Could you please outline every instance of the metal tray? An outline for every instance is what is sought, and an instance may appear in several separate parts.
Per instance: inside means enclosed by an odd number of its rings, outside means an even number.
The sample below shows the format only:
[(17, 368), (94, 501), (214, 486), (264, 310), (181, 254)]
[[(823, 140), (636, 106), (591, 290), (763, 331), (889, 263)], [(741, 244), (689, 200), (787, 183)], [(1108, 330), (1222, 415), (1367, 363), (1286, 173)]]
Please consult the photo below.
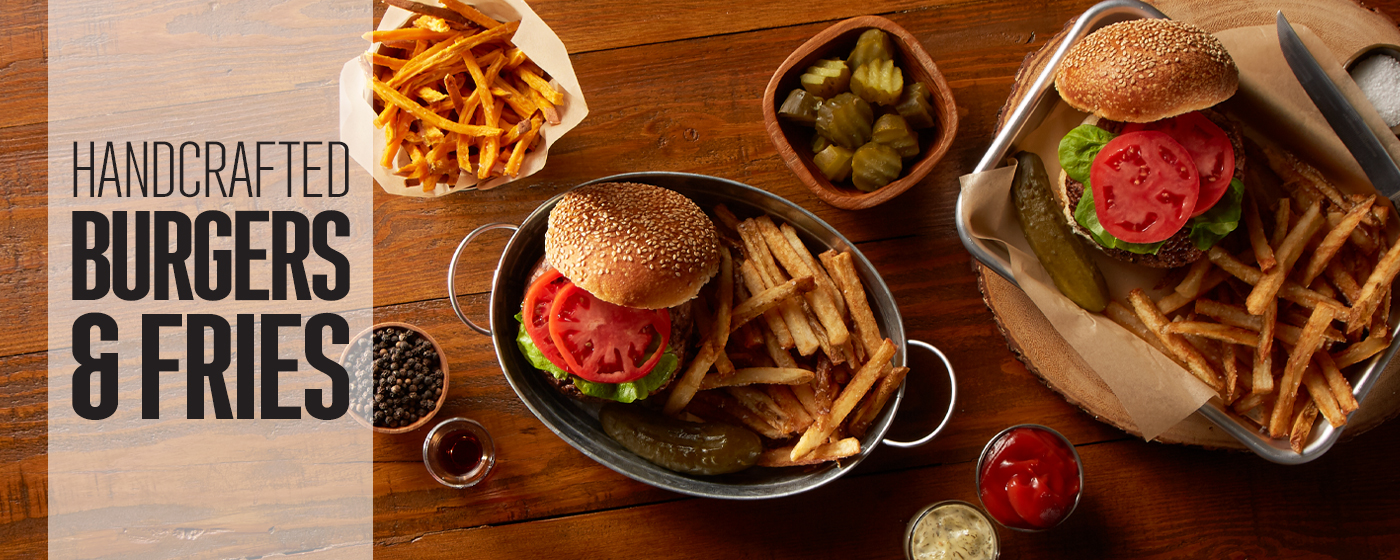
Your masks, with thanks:
[[(1107, 0), (1090, 8), (1078, 18), (1048, 60), (1044, 68), (1031, 84), (1026, 94), (1007, 117), (1003, 126), (973, 172), (979, 173), (998, 168), (1011, 150), (1025, 135), (1039, 127), (1060, 98), (1052, 86), (1056, 69), (1072, 45), (1096, 29), (1126, 20), (1167, 17), (1152, 6), (1133, 0)], [(1341, 435), (1342, 429), (1333, 427), (1320, 417), (1302, 453), (1293, 452), (1286, 440), (1274, 440), (1263, 435), (1251, 424), (1226, 410), (1214, 397), (1197, 411), (1260, 456), (1272, 462), (1283, 464), (1302, 464), (1318, 458), (1333, 446)], [(1002, 249), (986, 244), (968, 233), (961, 194), (956, 205), (955, 223), (961, 242), (974, 258), (1013, 284), (1017, 281), (1010, 272), (1009, 255)], [(1353, 391), (1358, 403), (1363, 401), (1400, 346), (1393, 342), (1384, 352), (1361, 366), (1354, 366), (1349, 376), (1353, 383)], [(1400, 335), (1396, 325), (1400, 320), (1392, 315), (1392, 338)]]
[[(896, 344), (895, 366), (905, 365), (910, 346), (935, 353), (946, 367), (950, 382), (946, 412), (937, 427), (917, 441), (903, 442), (884, 439), (905, 392), (902, 385), (862, 438), (860, 454), (841, 461), (808, 466), (776, 468), (755, 467), (733, 474), (709, 477), (685, 475), (663, 469), (633, 454), (604, 433), (597, 418), (598, 405), (563, 396), (519, 352), (515, 339), (520, 325), (514, 317), (519, 311), (529, 273), (544, 254), (544, 238), (549, 214), (563, 194), (544, 202), (519, 225), (486, 224), (473, 231), (459, 244), (448, 273), (448, 289), (453, 307), (460, 319), (475, 331), (492, 337), (504, 376), (525, 405), (549, 429), (579, 451), (618, 473), (652, 486), (694, 496), (731, 499), (761, 499), (783, 497), (819, 487), (843, 475), (871, 453), (880, 443), (896, 447), (911, 447), (927, 443), (947, 426), (956, 398), (956, 384), (951, 364), (939, 350), (924, 342), (907, 339), (900, 314), (887, 285), (858, 249), (827, 223), (793, 203), (762, 190), (730, 180), (695, 174), (672, 172), (640, 172), (595, 179), (579, 185), (609, 182), (641, 182), (683, 193), (705, 210), (723, 202), (740, 218), (766, 214), (792, 225), (810, 249), (850, 251), (882, 333)], [(458, 257), (475, 236), (491, 229), (514, 229), (495, 271), (489, 305), (490, 329), (479, 326), (467, 318), (458, 305), (453, 280)]]

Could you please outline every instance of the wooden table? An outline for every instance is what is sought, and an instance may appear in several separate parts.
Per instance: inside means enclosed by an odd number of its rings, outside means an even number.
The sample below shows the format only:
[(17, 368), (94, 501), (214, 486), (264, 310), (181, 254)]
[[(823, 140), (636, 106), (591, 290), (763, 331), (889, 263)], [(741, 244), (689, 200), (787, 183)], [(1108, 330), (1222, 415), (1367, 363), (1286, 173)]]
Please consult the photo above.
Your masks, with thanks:
[[(1400, 558), (1400, 422), (1390, 422), (1343, 443), (1314, 463), (1296, 467), (1275, 466), (1249, 454), (1145, 443), (1101, 423), (1050, 391), (1010, 353), (979, 293), (971, 259), (959, 243), (952, 220), (959, 176), (970, 171), (988, 144), (1018, 65), (1093, 0), (978, 0), (753, 3), (645, 1), (535, 0), (532, 6), (566, 43), (592, 110), (583, 124), (555, 146), (545, 171), (504, 189), (425, 200), (376, 195), (375, 320), (412, 322), (434, 333), (450, 357), (454, 380), (443, 414), (474, 417), (492, 431), (500, 459), (489, 481), (470, 490), (451, 490), (434, 483), (420, 462), (423, 431), (375, 438), (375, 554), (382, 558), (899, 558), (903, 526), (919, 507), (948, 498), (976, 502), (972, 466), (985, 441), (1004, 427), (1029, 421), (1055, 427), (1076, 444), (1086, 467), (1085, 494), (1077, 512), (1064, 526), (1046, 534), (1000, 533), (1005, 558)], [(859, 245), (894, 291), (910, 335), (942, 346), (958, 369), (961, 396), (951, 428), (932, 444), (911, 451), (884, 447), (838, 482), (797, 497), (759, 502), (731, 502), (688, 498), (632, 481), (592, 461), (551, 433), (521, 404), (500, 373), (490, 341), (461, 325), (448, 306), (442, 278), (453, 248), (466, 232), (487, 222), (518, 222), (539, 203), (585, 179), (639, 170), (688, 171), (735, 179), (778, 194), (818, 214)], [(859, 213), (833, 209), (806, 191), (781, 162), (763, 129), (759, 99), (771, 73), (793, 48), (834, 21), (859, 14), (883, 14), (918, 36), (949, 81), (960, 108), (959, 141), (923, 183), (891, 203)], [(0, 136), (0, 286), (6, 330), (0, 345), (0, 558), (42, 558), (46, 551), (45, 126), (45, 3), (5, 2), (0, 9)], [(467, 257), (461, 278), (469, 313), (484, 318), (489, 278), (505, 235), (496, 235)], [(927, 418), (911, 406), (896, 422), (914, 433)], [(1400, 16), (1400, 1), (1374, 2), (1391, 17)]]

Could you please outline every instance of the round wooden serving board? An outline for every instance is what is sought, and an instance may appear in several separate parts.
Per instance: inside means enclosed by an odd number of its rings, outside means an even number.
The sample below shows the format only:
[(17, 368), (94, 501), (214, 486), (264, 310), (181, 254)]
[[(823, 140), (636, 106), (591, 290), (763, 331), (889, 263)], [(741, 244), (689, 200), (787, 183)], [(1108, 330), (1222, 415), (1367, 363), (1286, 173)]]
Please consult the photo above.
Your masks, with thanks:
[[(1134, 435), (1142, 435), (1111, 391), (1068, 344), (1021, 290), (979, 262), (975, 264), (981, 292), (1011, 350), (1029, 369), (1043, 379), (1047, 386), (1097, 419)], [(1244, 25), (1272, 24), (1275, 10), (1283, 9), (1292, 21), (1308, 26), (1332, 48), (1338, 60), (1347, 60), (1368, 46), (1378, 44), (1400, 44), (1400, 31), (1391, 20), (1346, 0), (1271, 3), (1186, 0), (1160, 0), (1153, 3), (1167, 15), (1196, 24), (1212, 32)], [(1363, 403), (1350, 419), (1342, 440), (1351, 438), (1400, 414), (1400, 376), (1393, 371), (1400, 368), (1400, 359), (1391, 363)], [(1245, 449), (1241, 443), (1197, 413), (1157, 437), (1155, 441), (1211, 448)], [(1020, 99), (1062, 37), (1063, 31), (1038, 51), (1027, 56), (1015, 79), (1011, 97), (1002, 109), (1003, 117)]]

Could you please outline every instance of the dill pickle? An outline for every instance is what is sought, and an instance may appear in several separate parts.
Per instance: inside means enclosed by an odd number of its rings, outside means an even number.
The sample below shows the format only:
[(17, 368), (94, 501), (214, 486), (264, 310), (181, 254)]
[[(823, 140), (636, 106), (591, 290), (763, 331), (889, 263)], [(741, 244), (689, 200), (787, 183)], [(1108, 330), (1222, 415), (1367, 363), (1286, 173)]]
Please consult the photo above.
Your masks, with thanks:
[(624, 447), (652, 463), (672, 471), (697, 475), (720, 475), (739, 471), (754, 465), (763, 447), (757, 435), (742, 427), (721, 423), (692, 423), (663, 416), (635, 405), (609, 404), (600, 409), (599, 418), (605, 432)]
[(902, 159), (893, 148), (877, 142), (870, 142), (857, 149), (852, 158), (852, 181), (857, 188), (863, 191), (870, 192), (886, 185), (897, 178), (902, 170)]
[(803, 89), (793, 89), (781, 105), (778, 111), (778, 116), (788, 121), (807, 126), (814, 126), (818, 107), (822, 100)]
[(900, 98), (894, 109), (905, 118), (909, 125), (916, 129), (929, 128), (935, 126), (934, 109), (930, 102), (930, 91), (922, 82), (914, 82), (906, 85)]
[(1040, 262), (1049, 273), (1057, 288), (1074, 303), (1091, 312), (1101, 312), (1109, 302), (1106, 281), (1084, 244), (1071, 230), (1051, 189), (1047, 173), (1040, 158), (1035, 154), (1023, 151), (1015, 155), (1018, 165), (1012, 185), (1012, 196), (1018, 219), (1027, 240)]
[(878, 118), (873, 128), (872, 137), (873, 141), (890, 146), (903, 158), (909, 158), (919, 154), (919, 147), (917, 134), (909, 126), (903, 117), (897, 114), (885, 114)]
[(873, 104), (891, 105), (897, 102), (902, 94), (903, 86), (902, 70), (893, 64), (893, 60), (875, 60), (862, 65), (857, 68), (850, 79), (850, 90), (863, 99)]
[(832, 182), (844, 181), (850, 174), (852, 169), (853, 152), (835, 144), (831, 144), (821, 151), (815, 154), (813, 161), (823, 175)]
[(813, 136), (810, 147), (813, 154), (817, 154), (824, 150), (832, 144), (829, 139), (819, 134)]
[(835, 144), (850, 150), (854, 150), (870, 141), (874, 120), (873, 110), (869, 103), (851, 93), (843, 93), (824, 101), (818, 111), (816, 130)]
[(856, 45), (847, 59), (848, 66), (854, 69), (874, 60), (893, 60), (895, 52), (893, 43), (887, 33), (882, 30), (873, 28), (865, 31), (858, 37)]
[(808, 92), (823, 99), (832, 97), (849, 89), (852, 74), (851, 67), (844, 61), (835, 59), (820, 60), (799, 77), (800, 85)]

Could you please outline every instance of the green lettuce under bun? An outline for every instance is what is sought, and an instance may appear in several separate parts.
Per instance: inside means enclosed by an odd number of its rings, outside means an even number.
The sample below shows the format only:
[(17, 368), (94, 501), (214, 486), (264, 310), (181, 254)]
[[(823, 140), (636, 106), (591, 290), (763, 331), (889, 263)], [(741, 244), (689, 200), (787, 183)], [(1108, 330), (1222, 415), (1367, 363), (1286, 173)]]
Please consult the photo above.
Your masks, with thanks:
[[(1140, 254), (1155, 254), (1166, 242), (1146, 243), (1131, 243), (1118, 239), (1104, 229), (1097, 218), (1089, 176), (1093, 160), (1105, 145), (1118, 135), (1085, 123), (1073, 129), (1060, 142), (1058, 153), (1060, 163), (1067, 176), (1084, 185), (1084, 191), (1073, 213), (1075, 220), (1102, 246)], [(1187, 221), (1188, 236), (1196, 248), (1203, 251), (1207, 250), (1237, 228), (1240, 222), (1244, 185), (1238, 178), (1232, 178), (1228, 190), (1210, 210)]]
[(676, 355), (667, 349), (651, 372), (644, 377), (630, 382), (613, 384), (592, 382), (570, 374), (549, 361), (533, 342), (524, 325), (522, 315), (517, 314), (515, 318), (521, 323), (516, 340), (520, 350), (532, 366), (553, 376), (562, 381), (570, 381), (583, 395), (624, 403), (631, 403), (645, 398), (666, 385), (678, 368), (680, 362)]

